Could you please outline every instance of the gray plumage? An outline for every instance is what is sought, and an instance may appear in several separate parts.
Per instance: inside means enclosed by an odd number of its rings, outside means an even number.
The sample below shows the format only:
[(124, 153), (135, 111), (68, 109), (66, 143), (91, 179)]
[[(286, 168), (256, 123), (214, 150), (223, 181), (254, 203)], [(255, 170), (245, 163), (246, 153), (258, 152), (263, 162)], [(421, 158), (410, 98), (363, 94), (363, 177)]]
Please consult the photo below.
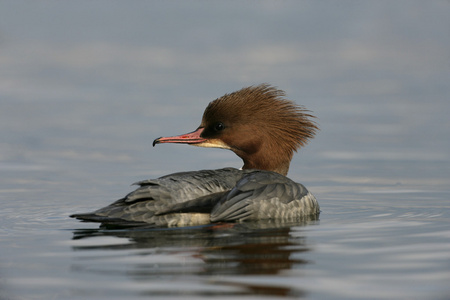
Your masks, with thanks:
[(138, 188), (123, 198), (103, 208), (87, 214), (77, 214), (70, 216), (85, 221), (100, 222), (105, 225), (122, 226), (134, 226), (138, 225), (153, 226), (185, 226), (224, 221), (239, 221), (265, 219), (295, 219), (318, 214), (319, 208), (317, 201), (303, 186), (278, 173), (258, 170), (240, 170), (232, 168), (225, 168), (216, 170), (206, 170), (176, 173), (153, 179), (137, 182)]

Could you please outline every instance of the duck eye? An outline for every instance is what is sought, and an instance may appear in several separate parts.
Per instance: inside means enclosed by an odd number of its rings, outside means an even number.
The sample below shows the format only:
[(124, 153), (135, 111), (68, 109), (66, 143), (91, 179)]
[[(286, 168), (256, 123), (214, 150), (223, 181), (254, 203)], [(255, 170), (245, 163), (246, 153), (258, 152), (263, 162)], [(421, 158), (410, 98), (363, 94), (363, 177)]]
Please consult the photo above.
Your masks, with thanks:
[(224, 129), (225, 127), (225, 125), (221, 122), (219, 122), (214, 125), (214, 129), (217, 133), (218, 132)]

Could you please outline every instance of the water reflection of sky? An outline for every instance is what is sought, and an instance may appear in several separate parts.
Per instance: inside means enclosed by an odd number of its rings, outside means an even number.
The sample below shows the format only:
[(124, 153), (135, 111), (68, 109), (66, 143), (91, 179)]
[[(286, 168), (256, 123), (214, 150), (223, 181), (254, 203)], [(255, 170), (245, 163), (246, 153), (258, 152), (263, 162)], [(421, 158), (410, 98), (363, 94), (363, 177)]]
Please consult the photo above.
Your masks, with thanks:
[[(70, 241), (70, 246), (76, 248), (87, 243), (91, 250), (72, 253), (65, 248), (73, 233), (55, 232), (53, 228), (92, 228), (67, 218), (69, 214), (106, 205), (129, 191), (128, 183), (177, 171), (228, 166), (241, 167), (241, 161), (228, 151), (173, 145), (150, 146), (155, 137), (187, 132), (198, 126), (204, 108), (209, 101), (247, 85), (269, 82), (285, 90), (289, 98), (305, 106), (317, 115), (321, 130), (313, 141), (295, 156), (290, 169), (290, 177), (303, 183), (317, 195), (323, 211), (320, 225), (291, 230), (289, 241), (302, 246), (293, 236), (305, 237), (309, 252), (296, 251), (289, 257), (298, 268), (286, 271), (286, 276), (261, 280), (284, 280), (284, 286), (295, 287), (301, 278), (302, 285), (294, 296), (315, 295), (325, 298), (340, 289), (340, 298), (356, 297), (369, 290), (368, 297), (401, 298), (412, 283), (421, 280), (441, 291), (448, 273), (444, 263), (448, 250), (447, 210), (450, 149), (449, 119), (450, 3), (446, 1), (359, 2), (355, 1), (215, 1), (154, 1), (142, 2), (102, 1), (0, 1), (0, 159), (1, 233), (7, 246), (1, 253), (9, 261), (24, 262), (7, 264), (2, 258), (2, 274), (10, 276), (14, 292), (25, 288), (24, 296), (33, 294), (34, 283), (41, 295), (54, 295), (56, 283), (71, 289), (76, 282), (97, 290), (90, 282), (110, 281), (111, 277), (83, 272), (66, 274), (72, 265), (84, 267), (96, 262), (100, 271), (109, 270), (109, 265), (96, 260), (95, 243), (108, 248), (110, 241), (137, 246), (118, 236)], [(122, 252), (115, 266), (122, 273), (129, 259), (136, 259), (136, 267), (142, 267), (140, 253)], [(163, 251), (156, 256), (148, 255), (151, 261), (161, 257), (175, 263), (186, 258)], [(120, 284), (121, 276), (111, 279), (116, 288), (106, 296), (125, 291)], [(198, 289), (237, 289), (208, 283)], [(355, 260), (361, 264), (347, 269), (341, 259)], [(426, 285), (418, 285), (418, 296), (429, 295)], [(92, 262), (77, 263), (82, 255), (93, 256)], [(46, 276), (37, 269), (30, 269), (38, 260)], [(429, 269), (421, 278), (418, 274), (422, 265)], [(389, 268), (395, 268), (397, 279), (392, 277)], [(184, 276), (177, 284), (187, 286)], [(136, 290), (153, 290), (139, 286)], [(139, 284), (128, 280), (125, 285)]]
[[(247, 85), (268, 81), (287, 91), (289, 97), (306, 106), (318, 115), (322, 131), (310, 148), (320, 157), (371, 156), (416, 159), (448, 159), (449, 134), (448, 67), (450, 40), (448, 33), (448, 1), (419, 2), (401, 1), (395, 3), (375, 2), (277, 2), (265, 1), (257, 3), (219, 2), (167, 2), (129, 3), (96, 1), (92, 2), (33, 2), (26, 5), (12, 0), (1, 3), (0, 22), (0, 47), (2, 112), (9, 111), (1, 120), (2, 128), (13, 128), (16, 132), (6, 134), (24, 134), (34, 129), (71, 133), (94, 121), (100, 123), (88, 130), (100, 134), (131, 135), (138, 125), (141, 134), (148, 134), (149, 138), (196, 126), (206, 102), (223, 94)], [(4, 159), (18, 153), (3, 152)], [(19, 115), (28, 119), (25, 123)]]

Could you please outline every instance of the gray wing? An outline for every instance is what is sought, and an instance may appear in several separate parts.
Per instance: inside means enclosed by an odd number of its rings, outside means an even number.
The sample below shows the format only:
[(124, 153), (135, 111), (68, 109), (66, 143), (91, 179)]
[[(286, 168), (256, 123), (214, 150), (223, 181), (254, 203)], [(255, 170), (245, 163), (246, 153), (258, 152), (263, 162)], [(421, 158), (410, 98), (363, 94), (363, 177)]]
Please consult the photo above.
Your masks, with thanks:
[(222, 192), (226, 190), (230, 190), (242, 176), (242, 171), (232, 168), (225, 168), (214, 170), (206, 170), (176, 173), (164, 176), (157, 179), (153, 179), (141, 181), (134, 184), (141, 186), (137, 189), (129, 194), (125, 197), (125, 202), (129, 203), (133, 203), (144, 200), (157, 200), (164, 203), (164, 205), (171, 205), (177, 203), (181, 203), (211, 194)]
[(211, 212), (211, 222), (224, 221), (235, 221), (269, 219), (296, 219), (313, 215), (317, 215), (320, 211), (319, 205), (314, 197), (303, 185), (299, 184), (280, 174), (268, 171), (253, 171), (244, 176), (229, 193), (225, 194)]
[(146, 180), (135, 183), (140, 186), (134, 191), (130, 193), (123, 198), (105, 207), (90, 213), (82, 214), (77, 214), (70, 216), (86, 221), (108, 223), (113, 225), (128, 226), (135, 226), (141, 223), (163, 225), (166, 223), (175, 222), (168, 216), (162, 216), (162, 213), (170, 208), (202, 213), (201, 209), (205, 210), (205, 206), (210, 205), (208, 214), (212, 207), (223, 194), (223, 192), (231, 190), (242, 176), (243, 171), (232, 168), (226, 168), (215, 170), (206, 170), (176, 173), (164, 176), (157, 179)]

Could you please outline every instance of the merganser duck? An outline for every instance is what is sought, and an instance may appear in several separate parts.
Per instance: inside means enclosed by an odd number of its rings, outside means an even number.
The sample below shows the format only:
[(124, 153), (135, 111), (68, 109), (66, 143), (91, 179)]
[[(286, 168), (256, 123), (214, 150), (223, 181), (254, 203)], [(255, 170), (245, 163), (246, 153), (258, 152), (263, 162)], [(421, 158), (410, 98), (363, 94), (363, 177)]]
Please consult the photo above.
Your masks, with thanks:
[(209, 103), (204, 112), (200, 126), (194, 132), (170, 137), (161, 137), (154, 140), (153, 145), (165, 143), (181, 143), (195, 146), (223, 148), (231, 150), (243, 160), (244, 164), (241, 170), (230, 168), (175, 173), (158, 178), (137, 182), (138, 188), (110, 205), (90, 213), (76, 214), (70, 216), (84, 221), (99, 222), (106, 226), (189, 226), (219, 222), (241, 221), (266, 219), (295, 220), (318, 215), (320, 211), (317, 199), (301, 184), (297, 183), (286, 177), (294, 151), (303, 146), (313, 137), (318, 127), (307, 110), (286, 99), (283, 91), (267, 84), (262, 84), (245, 88), (223, 96)]

